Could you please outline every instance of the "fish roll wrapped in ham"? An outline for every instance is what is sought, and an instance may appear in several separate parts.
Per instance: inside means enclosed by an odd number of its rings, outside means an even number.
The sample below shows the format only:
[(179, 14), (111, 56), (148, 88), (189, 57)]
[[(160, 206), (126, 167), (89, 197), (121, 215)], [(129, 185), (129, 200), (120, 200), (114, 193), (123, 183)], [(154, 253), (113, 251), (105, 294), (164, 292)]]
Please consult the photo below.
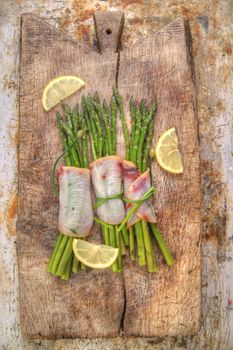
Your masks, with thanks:
[[(128, 192), (130, 187), (135, 180), (139, 177), (140, 173), (138, 169), (134, 163), (130, 161), (124, 160), (123, 163), (124, 184), (124, 197), (128, 199), (129, 199), (130, 194)], [(133, 225), (140, 220), (138, 216), (137, 216), (135, 212), (129, 219), (127, 223), (128, 227), (129, 227)], [(133, 206), (133, 203), (129, 203), (125, 202), (126, 216), (127, 214)]]
[[(129, 187), (127, 191), (127, 197), (125, 198), (132, 200), (137, 200), (141, 199), (146, 192), (151, 188), (151, 184), (150, 173), (149, 169), (146, 171), (138, 177), (136, 179)], [(156, 223), (156, 218), (154, 208), (151, 199), (146, 199), (140, 206), (136, 211), (135, 213), (136, 215), (139, 219), (147, 221), (147, 222)], [(128, 220), (127, 225), (128, 228), (134, 224), (135, 223), (135, 219), (134, 215)]]
[(90, 170), (86, 169), (69, 166), (62, 166), (59, 170), (58, 174), (59, 178), (59, 218), (58, 229), (62, 234), (75, 237), (85, 237), (89, 235), (91, 231), (93, 223), (93, 210), (92, 206), (91, 193)]
[[(123, 189), (122, 182), (123, 178), (122, 159), (116, 156), (108, 156), (96, 160), (90, 164), (91, 179), (95, 194), (97, 198), (106, 198), (112, 196), (121, 194)], [(99, 218), (106, 223), (115, 225), (120, 224), (123, 220), (125, 216), (125, 210), (123, 201), (119, 198), (120, 199), (111, 199), (107, 200), (101, 205), (97, 209), (97, 213)]]

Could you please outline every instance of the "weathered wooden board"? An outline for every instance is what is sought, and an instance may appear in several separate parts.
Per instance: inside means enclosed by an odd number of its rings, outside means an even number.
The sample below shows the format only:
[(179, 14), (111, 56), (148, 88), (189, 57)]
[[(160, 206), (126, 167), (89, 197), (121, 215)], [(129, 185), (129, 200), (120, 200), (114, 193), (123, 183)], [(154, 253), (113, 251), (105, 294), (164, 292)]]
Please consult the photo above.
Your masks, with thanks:
[[(28, 14), (22, 15), (21, 40), (20, 87), (20, 135), (19, 158), (19, 193), (17, 235), (17, 243), (19, 271), (21, 326), (23, 334), (29, 338), (57, 338), (115, 336), (119, 334), (124, 302), (122, 278), (121, 274), (113, 274), (110, 270), (82, 272), (68, 282), (63, 282), (46, 272), (46, 265), (55, 241), (58, 207), (57, 201), (53, 195), (50, 182), (53, 163), (61, 152), (61, 144), (55, 122), (55, 110), (48, 113), (43, 112), (41, 101), (43, 88), (49, 80), (60, 75), (76, 75), (81, 77), (86, 83), (85, 93), (98, 91), (101, 97), (108, 99), (111, 95), (111, 87), (115, 84), (117, 64), (117, 55), (115, 51), (117, 44), (115, 37), (119, 37), (122, 27), (122, 14), (117, 13), (110, 15), (109, 19), (112, 23), (113, 41), (109, 39), (101, 19), (96, 15), (96, 27), (101, 48), (109, 48), (102, 56), (96, 52), (85, 53), (83, 48), (79, 47), (77, 43), (57, 31), (37, 17)], [(78, 96), (74, 96), (69, 102), (74, 102)], [(91, 238), (98, 239), (98, 233)]]
[[(197, 126), (195, 111), (195, 96), (189, 50), (190, 44), (185, 25), (182, 19), (178, 19), (133, 48), (124, 50), (120, 55), (120, 62), (116, 53), (119, 43), (123, 20), (121, 14), (96, 14), (95, 21), (98, 42), (102, 55), (91, 51), (84, 53), (84, 49), (71, 39), (55, 30), (35, 16), (24, 15), (22, 19), (21, 46), (20, 117), (19, 178), (18, 234), (17, 241), (19, 267), (21, 322), (23, 334), (29, 338), (94, 337), (103, 336), (115, 336), (119, 334), (123, 315), (125, 335), (154, 336), (191, 334), (198, 330), (200, 319), (200, 255), (199, 236), (200, 232), (199, 211), (200, 201)], [(50, 179), (53, 161), (62, 152), (55, 120), (55, 110), (45, 114), (41, 105), (41, 96), (44, 85), (56, 75), (77, 74), (88, 84), (83, 93), (98, 91), (101, 97), (108, 99), (118, 76), (118, 84), (126, 105), (131, 95), (138, 99), (145, 98), (150, 102), (156, 98), (159, 106), (155, 129), (155, 142), (161, 132), (172, 126), (176, 126), (184, 160), (185, 171), (183, 175), (174, 176), (162, 171), (155, 163), (153, 169), (156, 185), (158, 190), (156, 202), (159, 225), (167, 240), (176, 258), (176, 265), (170, 270), (164, 263), (158, 251), (158, 274), (148, 274), (145, 270), (127, 262), (123, 276), (106, 270), (101, 272), (89, 271), (80, 274), (68, 282), (62, 282), (46, 272), (45, 267), (54, 243), (57, 218), (58, 204), (52, 193)], [(92, 238), (99, 240), (97, 231)], [(69, 99), (71, 103), (75, 101), (76, 96)], [(124, 302), (127, 306), (124, 315)]]
[(135, 46), (124, 50), (120, 55), (120, 60), (118, 82), (119, 90), (127, 106), (130, 96), (132, 96), (139, 100), (145, 97), (149, 103), (157, 99), (158, 105), (158, 111), (155, 124), (154, 146), (160, 134), (169, 128), (175, 126), (177, 131), (184, 164), (184, 173), (180, 175), (171, 175), (163, 170), (153, 161), (153, 178), (157, 191), (155, 205), (158, 217), (158, 225), (165, 237), (176, 259), (176, 265), (172, 268), (166, 266), (159, 251), (158, 270), (157, 274), (150, 274), (133, 264), (128, 263), (128, 267), (124, 269), (124, 281), (126, 293), (126, 308), (124, 320), (124, 331), (126, 335), (145, 336), (187, 335), (196, 333), (200, 325), (200, 217), (199, 213), (200, 200), (199, 155), (194, 79), (190, 52), (191, 46), (188, 28), (183, 19), (178, 18), (158, 32)]

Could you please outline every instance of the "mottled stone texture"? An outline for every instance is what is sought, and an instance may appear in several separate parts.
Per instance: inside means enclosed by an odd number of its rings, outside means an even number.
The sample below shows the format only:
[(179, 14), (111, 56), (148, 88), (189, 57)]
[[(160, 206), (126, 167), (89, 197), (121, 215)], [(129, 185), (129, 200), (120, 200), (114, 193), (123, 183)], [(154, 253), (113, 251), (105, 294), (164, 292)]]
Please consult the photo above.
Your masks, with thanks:
[[(233, 325), (233, 285), (232, 281), (233, 263), (233, 246), (232, 242), (233, 206), (232, 200), (233, 188), (232, 140), (233, 82), (232, 36), (233, 32), (233, 2), (229, 0), (189, 0), (166, 0), (162, 1), (148, 0), (99, 1), (93, 0), (49, 0), (45, 2), (37, 0), (2, 0), (0, 4), (0, 94), (1, 98), (0, 111), (1, 124), (0, 135), (0, 222), (1, 229), (0, 242), (0, 348), (4, 350), (39, 350), (106, 349), (148, 349), (229, 350), (233, 348)], [(188, 18), (191, 26), (194, 59), (197, 81), (202, 184), (202, 324), (201, 331), (196, 336), (159, 339), (126, 338), (121, 337), (112, 339), (86, 340), (69, 340), (34, 342), (24, 342), (21, 337), (18, 313), (18, 287), (15, 245), (15, 217), (17, 201), (17, 155), (18, 133), (18, 76), (20, 15), (24, 12), (31, 12), (39, 15), (62, 30), (67, 31), (75, 38), (81, 39), (86, 46), (93, 42), (93, 29), (92, 14), (97, 9), (123, 9), (125, 14), (125, 28), (123, 36), (123, 47), (129, 46), (160, 28), (178, 15)]]

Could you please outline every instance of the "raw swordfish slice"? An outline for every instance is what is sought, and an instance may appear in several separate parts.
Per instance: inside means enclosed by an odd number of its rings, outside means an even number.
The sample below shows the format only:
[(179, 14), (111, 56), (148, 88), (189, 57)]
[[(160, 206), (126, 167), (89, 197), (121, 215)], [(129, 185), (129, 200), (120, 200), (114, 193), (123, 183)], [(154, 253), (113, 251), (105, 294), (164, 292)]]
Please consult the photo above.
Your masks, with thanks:
[[(122, 159), (116, 156), (107, 156), (96, 160), (90, 164), (91, 177), (92, 183), (96, 197), (105, 198), (111, 196), (120, 194), (122, 191), (122, 182), (123, 178)], [(115, 225), (120, 224), (123, 220), (125, 216), (125, 210), (123, 201), (120, 199), (110, 199), (103, 204), (97, 208), (97, 214), (100, 219), (106, 223)]]
[[(141, 198), (145, 193), (145, 192), (151, 188), (151, 184), (150, 173), (149, 169), (146, 171), (137, 178), (130, 186), (127, 193), (127, 198), (133, 200), (137, 200)], [(147, 199), (147, 200), (143, 202), (136, 212), (136, 215), (142, 220), (153, 223), (156, 223), (156, 218), (155, 213), (151, 199)], [(128, 229), (131, 225), (132, 227), (132, 222), (127, 222)]]
[(92, 206), (91, 193), (90, 170), (86, 169), (68, 166), (62, 166), (59, 170), (58, 174), (59, 176), (59, 220), (58, 227), (59, 231), (65, 235), (76, 237), (85, 237), (89, 235), (91, 231), (93, 223), (93, 210)]
[[(140, 173), (137, 167), (134, 163), (130, 161), (124, 160), (123, 163), (124, 184), (124, 197), (128, 199), (130, 199), (129, 196), (130, 195), (128, 192), (130, 187), (135, 180), (139, 177)], [(129, 227), (133, 225), (140, 220), (138, 216), (135, 213), (129, 218), (127, 226)], [(133, 206), (133, 203), (127, 203), (126, 201), (125, 205), (126, 215)]]

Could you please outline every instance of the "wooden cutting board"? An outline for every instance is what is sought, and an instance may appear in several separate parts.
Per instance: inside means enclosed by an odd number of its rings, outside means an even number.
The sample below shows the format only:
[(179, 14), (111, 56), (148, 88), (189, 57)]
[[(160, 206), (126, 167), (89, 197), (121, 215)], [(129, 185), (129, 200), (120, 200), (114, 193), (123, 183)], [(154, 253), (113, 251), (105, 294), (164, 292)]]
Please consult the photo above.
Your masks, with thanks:
[[(123, 25), (123, 15), (117, 12), (95, 14), (95, 25), (98, 42), (101, 53), (85, 49), (76, 42), (53, 28), (39, 18), (30, 14), (23, 14), (21, 25), (20, 96), (19, 192), (17, 234), (17, 245), (19, 269), (20, 304), (21, 326), (23, 335), (28, 338), (114, 337), (123, 331), (125, 335), (149, 336), (182, 335), (194, 334), (198, 330), (200, 323), (200, 221), (199, 213), (200, 201), (199, 159), (195, 93), (191, 56), (191, 48), (189, 32), (183, 19), (178, 18), (157, 33), (153, 34), (141, 43), (117, 53)], [(78, 75), (86, 82), (87, 86), (82, 93), (86, 93), (98, 91), (101, 98), (110, 99), (113, 85), (117, 82), (126, 105), (131, 95), (138, 99), (145, 98), (150, 102), (156, 98), (158, 102), (158, 112), (155, 124), (155, 143), (162, 131), (173, 126), (177, 128), (185, 169), (184, 174), (176, 176), (164, 172), (154, 163), (153, 174), (157, 192), (155, 207), (158, 213), (158, 224), (176, 259), (176, 265), (172, 268), (167, 267), (158, 251), (158, 274), (149, 274), (126, 259), (123, 274), (113, 273), (109, 270), (81, 272), (66, 283), (46, 272), (46, 266), (55, 241), (58, 210), (58, 202), (53, 195), (50, 181), (53, 163), (61, 152), (61, 144), (55, 122), (55, 110), (48, 113), (44, 112), (41, 103), (42, 90), (48, 81), (58, 75)], [(68, 99), (68, 103), (74, 103), (82, 97), (80, 93)], [(101, 240), (96, 229), (93, 234), (96, 239)], [(119, 151), (123, 148), (119, 145)]]

